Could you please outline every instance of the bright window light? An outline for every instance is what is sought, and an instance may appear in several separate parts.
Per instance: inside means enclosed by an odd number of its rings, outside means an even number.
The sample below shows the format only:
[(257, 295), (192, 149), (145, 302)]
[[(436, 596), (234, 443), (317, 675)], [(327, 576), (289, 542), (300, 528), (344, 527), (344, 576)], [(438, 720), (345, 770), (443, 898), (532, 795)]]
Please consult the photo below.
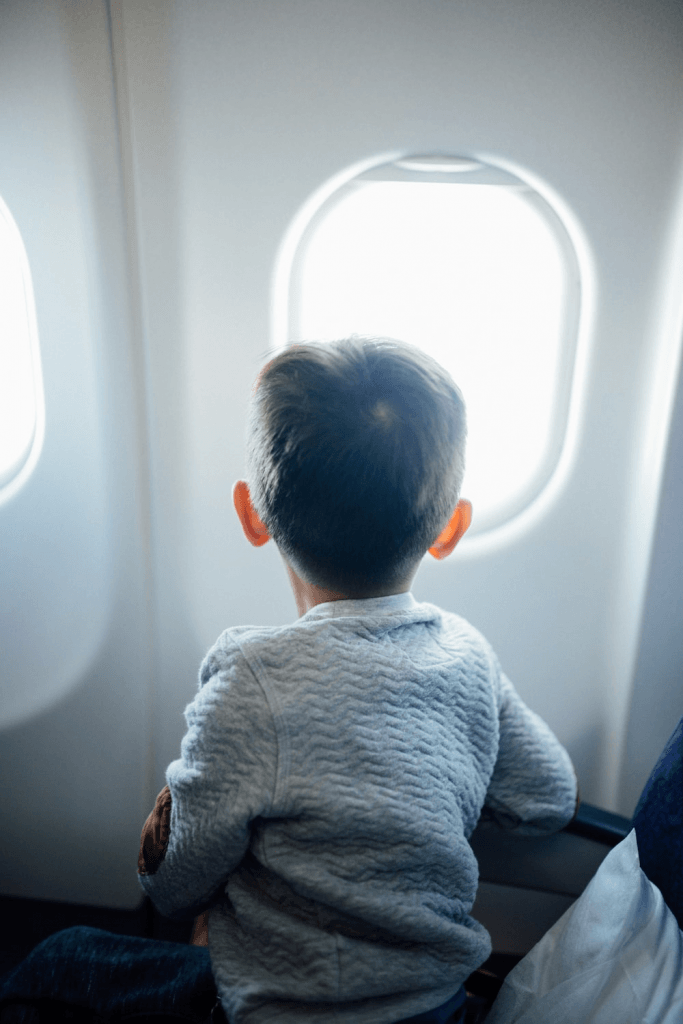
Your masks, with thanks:
[(557, 463), (565, 431), (578, 305), (578, 276), (569, 239), (557, 217), (533, 190), (507, 173), (472, 162), (454, 161), (454, 173), (443, 161), (436, 172), (418, 159), (390, 166), (384, 180), (381, 170), (354, 180), (320, 209), (305, 231), (293, 262), (290, 340), (328, 340), (353, 334), (392, 336), (421, 346), (447, 368), (466, 397), (469, 428), (466, 476), (462, 492), (475, 506), (474, 526), (481, 532), (507, 520), (539, 493)]
[(0, 501), (12, 489), (9, 485), (28, 473), (31, 454), (37, 455), (37, 449), (42, 439), (41, 430), (44, 415), (41, 374), (32, 286), (26, 253), (17, 227), (4, 202), (0, 198)]

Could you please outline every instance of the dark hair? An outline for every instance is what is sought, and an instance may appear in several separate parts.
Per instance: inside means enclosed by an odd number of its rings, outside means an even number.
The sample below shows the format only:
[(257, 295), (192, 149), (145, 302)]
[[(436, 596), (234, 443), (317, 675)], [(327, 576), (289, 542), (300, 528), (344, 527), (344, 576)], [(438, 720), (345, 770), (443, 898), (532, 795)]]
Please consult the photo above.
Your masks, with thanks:
[(285, 557), (304, 578), (315, 584), (357, 596), (401, 582), (442, 531), (457, 503), (464, 470), (465, 408), (461, 394), (448, 373), (435, 360), (411, 345), (385, 338), (353, 338), (332, 342), (313, 342), (289, 347), (268, 363), (260, 375), (251, 403), (247, 447), (249, 482), (253, 505)]

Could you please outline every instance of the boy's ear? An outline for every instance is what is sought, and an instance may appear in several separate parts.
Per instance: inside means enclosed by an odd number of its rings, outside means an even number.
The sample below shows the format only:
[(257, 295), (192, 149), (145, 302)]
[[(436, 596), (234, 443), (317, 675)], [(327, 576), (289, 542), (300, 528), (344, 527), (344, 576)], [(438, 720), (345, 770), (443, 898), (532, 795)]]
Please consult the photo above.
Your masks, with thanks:
[(467, 499), (460, 499), (448, 523), (434, 543), (428, 550), (433, 557), (439, 560), (446, 558), (451, 553), (470, 525), (472, 516), (472, 505)]
[(248, 483), (242, 479), (235, 483), (233, 490), (233, 500), (236, 511), (246, 537), (253, 546), (262, 546), (271, 538), (267, 528), (260, 519), (252, 504)]

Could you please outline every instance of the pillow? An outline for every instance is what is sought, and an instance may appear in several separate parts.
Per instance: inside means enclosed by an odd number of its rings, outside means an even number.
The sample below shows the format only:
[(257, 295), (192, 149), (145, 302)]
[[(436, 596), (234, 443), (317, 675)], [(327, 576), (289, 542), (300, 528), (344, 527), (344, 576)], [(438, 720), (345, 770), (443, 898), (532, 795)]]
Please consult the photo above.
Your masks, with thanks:
[(661, 894), (640, 869), (635, 829), (609, 853), (581, 896), (508, 975), (486, 1019), (486, 1024), (680, 1024), (683, 1020), (683, 935)]

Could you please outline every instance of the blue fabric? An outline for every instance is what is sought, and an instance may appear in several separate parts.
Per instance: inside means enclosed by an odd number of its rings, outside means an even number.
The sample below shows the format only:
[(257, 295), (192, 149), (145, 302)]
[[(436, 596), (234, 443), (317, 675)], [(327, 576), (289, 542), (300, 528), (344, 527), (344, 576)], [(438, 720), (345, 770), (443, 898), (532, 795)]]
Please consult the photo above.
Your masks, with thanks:
[[(42, 1006), (43, 1019), (58, 1020), (58, 1006), (94, 1011), (104, 1019), (122, 1020), (147, 1013), (159, 1016), (166, 1014), (194, 1024), (206, 1022), (218, 998), (207, 948), (157, 940), (112, 934), (96, 928), (77, 926), (59, 932), (40, 943), (6, 979), (0, 988), (0, 1020), (12, 1003), (11, 1022), (35, 1021), (35, 1006)], [(440, 1007), (396, 1023), (401, 1024), (454, 1024), (464, 1019), (466, 990), (462, 987), (455, 995)], [(51, 1013), (47, 1000), (54, 1004)]]
[(632, 824), (636, 831), (641, 867), (651, 882), (659, 888), (668, 906), (677, 919), (679, 927), (683, 928), (683, 718), (681, 718), (650, 776), (637, 805)]
[[(199, 1024), (207, 1019), (217, 999), (217, 993), (206, 948), (138, 937), (115, 935), (97, 928), (78, 926), (56, 933), (39, 944), (9, 976), (0, 990), (0, 1001), (23, 999), (35, 1000), (50, 999), (69, 1006), (87, 1008), (105, 1016), (150, 1012), (176, 1014), (182, 1019)], [(12, 1020), (22, 1020), (13, 1010)], [(25, 1019), (32, 1019), (28, 1011)]]

